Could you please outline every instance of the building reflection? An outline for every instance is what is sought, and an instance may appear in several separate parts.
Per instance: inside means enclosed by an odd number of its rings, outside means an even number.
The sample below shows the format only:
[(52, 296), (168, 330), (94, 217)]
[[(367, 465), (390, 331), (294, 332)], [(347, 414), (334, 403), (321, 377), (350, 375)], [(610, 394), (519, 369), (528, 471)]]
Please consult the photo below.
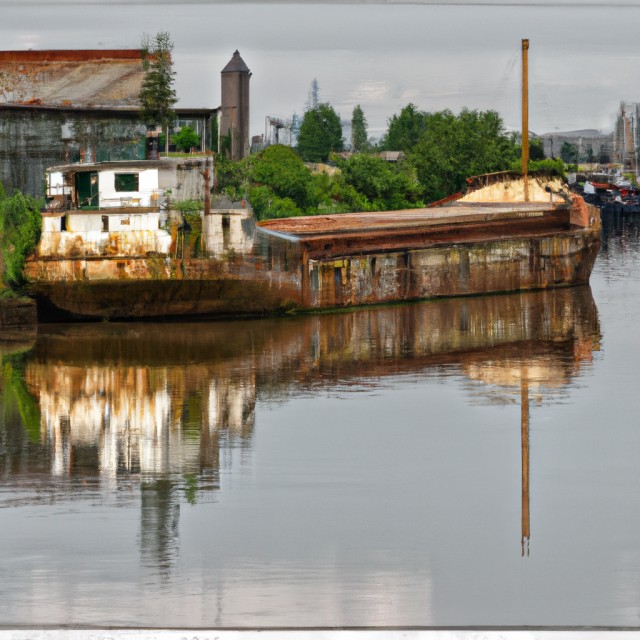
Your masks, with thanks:
[(184, 324), (93, 324), (42, 327), (35, 346), (23, 361), (25, 385), (39, 407), (39, 429), (28, 448), (7, 448), (0, 456), (30, 458), (27, 469), (68, 481), (67, 490), (85, 491), (75, 480), (86, 479), (109, 491), (126, 486), (139, 489), (141, 504), (140, 542), (145, 563), (167, 573), (177, 557), (180, 504), (217, 500), (222, 470), (250, 458), (258, 402), (283, 402), (290, 396), (315, 390), (378, 382), (395, 375), (437, 376), (453, 370), (464, 378), (472, 394), (490, 402), (519, 401), (521, 405), (522, 511), (522, 554), (528, 553), (530, 534), (529, 495), (529, 398), (555, 397), (565, 393), (598, 348), (600, 337), (596, 306), (588, 287), (540, 292), (442, 301), (288, 319)]
[(97, 472), (104, 477), (135, 474), (169, 474), (217, 472), (220, 465), (220, 438), (246, 445), (253, 430), (256, 386), (253, 371), (243, 371), (241, 379), (226, 379), (219, 370), (203, 364), (153, 367), (132, 363), (99, 365), (54, 362), (30, 362), (26, 371), (26, 382), (38, 399), (41, 416), (41, 440), (51, 449), (51, 474), (58, 476)]

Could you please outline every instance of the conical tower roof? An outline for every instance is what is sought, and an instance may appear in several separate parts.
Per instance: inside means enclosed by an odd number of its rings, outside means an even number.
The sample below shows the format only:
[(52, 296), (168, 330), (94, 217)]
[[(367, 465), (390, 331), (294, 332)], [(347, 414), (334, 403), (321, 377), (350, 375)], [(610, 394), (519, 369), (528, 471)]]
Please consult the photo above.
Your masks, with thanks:
[(221, 73), (239, 72), (244, 73), (250, 73), (250, 71), (246, 64), (241, 57), (238, 50), (236, 50), (228, 64), (224, 68)]

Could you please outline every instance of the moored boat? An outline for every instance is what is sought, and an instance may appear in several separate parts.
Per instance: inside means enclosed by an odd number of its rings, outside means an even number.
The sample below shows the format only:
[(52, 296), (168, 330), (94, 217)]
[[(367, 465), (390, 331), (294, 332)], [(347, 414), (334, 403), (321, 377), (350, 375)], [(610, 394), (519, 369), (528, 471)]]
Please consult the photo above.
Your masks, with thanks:
[(132, 206), (128, 199), (120, 206), (87, 210), (73, 208), (45, 213), (45, 228), (36, 254), (27, 262), (26, 275), (43, 314), (64, 315), (81, 318), (127, 318), (266, 313), (527, 290), (588, 283), (600, 242), (599, 209), (586, 205), (581, 197), (570, 194), (558, 178), (500, 173), (470, 179), (468, 192), (443, 206), (401, 211), (357, 213), (272, 220), (256, 224), (249, 209), (215, 209), (200, 215), (200, 230), (165, 223), (158, 209)]
[[(301, 273), (300, 293), (302, 307), (316, 308), (549, 288), (587, 283), (598, 251), (600, 239), (600, 218), (597, 208), (588, 206), (581, 197), (570, 194), (557, 178), (530, 177), (527, 199), (523, 198), (525, 178), (509, 173), (499, 173), (470, 179), (471, 188), (467, 194), (442, 207), (392, 212), (349, 214), (275, 220), (259, 223), (259, 231), (297, 248)], [(280, 264), (279, 271), (286, 270), (286, 264)], [(292, 251), (280, 251), (287, 257)]]

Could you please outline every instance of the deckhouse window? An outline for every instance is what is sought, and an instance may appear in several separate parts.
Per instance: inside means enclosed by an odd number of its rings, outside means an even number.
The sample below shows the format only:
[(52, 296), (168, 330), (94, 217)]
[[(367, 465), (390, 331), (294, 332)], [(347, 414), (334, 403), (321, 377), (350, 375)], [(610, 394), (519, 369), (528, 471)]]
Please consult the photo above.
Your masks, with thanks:
[(139, 191), (139, 177), (137, 173), (115, 173), (115, 192), (135, 192)]

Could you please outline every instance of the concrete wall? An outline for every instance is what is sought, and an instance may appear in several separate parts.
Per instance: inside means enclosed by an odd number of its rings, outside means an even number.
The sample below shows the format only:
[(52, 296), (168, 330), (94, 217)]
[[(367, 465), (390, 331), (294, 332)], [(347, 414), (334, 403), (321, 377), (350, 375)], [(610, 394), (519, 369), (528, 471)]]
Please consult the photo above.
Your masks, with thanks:
[(108, 231), (148, 231), (153, 232), (158, 230), (160, 213), (156, 211), (141, 213), (124, 212), (110, 213), (103, 211), (84, 212), (80, 211), (69, 211), (67, 215), (67, 231), (71, 233), (79, 233), (102, 232), (104, 227), (102, 219), (105, 215), (108, 219)]
[(137, 114), (107, 116), (97, 111), (90, 113), (59, 110), (44, 110), (32, 108), (12, 109), (0, 107), (0, 182), (9, 188), (15, 188), (38, 197), (44, 195), (45, 172), (48, 167), (79, 161), (81, 149), (89, 149), (93, 159), (104, 160), (133, 160), (144, 159), (144, 142), (146, 127), (140, 121)]
[[(112, 275), (117, 274), (116, 263), (118, 257), (143, 256), (150, 254), (169, 255), (172, 242), (171, 234), (164, 230), (146, 231), (142, 230), (134, 231), (124, 231), (112, 230), (106, 233), (96, 228), (79, 232), (66, 232), (46, 231), (42, 233), (41, 240), (38, 247), (38, 260), (44, 260), (55, 259), (61, 265), (67, 260), (73, 261), (80, 256), (100, 257), (106, 266), (113, 266), (113, 272), (106, 270)], [(66, 273), (55, 270), (51, 273)], [(101, 222), (100, 217), (96, 216), (97, 222)]]
[(44, 215), (42, 219), (42, 234), (45, 234), (55, 232), (60, 232), (62, 225), (63, 215)]
[(209, 255), (219, 257), (232, 252), (243, 254), (251, 252), (255, 238), (255, 221), (251, 212), (247, 210), (218, 212), (204, 216), (202, 232), (204, 236), (205, 249)]

